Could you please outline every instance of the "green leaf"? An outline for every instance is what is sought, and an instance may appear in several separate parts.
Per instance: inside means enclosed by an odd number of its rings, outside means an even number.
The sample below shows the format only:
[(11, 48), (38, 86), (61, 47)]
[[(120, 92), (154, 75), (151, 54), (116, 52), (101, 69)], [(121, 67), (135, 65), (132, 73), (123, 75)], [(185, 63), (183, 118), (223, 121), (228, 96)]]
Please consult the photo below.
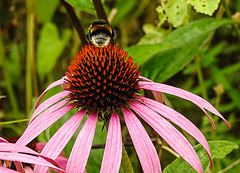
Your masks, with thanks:
[(40, 0), (38, 1), (37, 2), (36, 9), (37, 17), (43, 22), (51, 21), (52, 18), (58, 6), (60, 1), (58, 0), (50, 0), (52, 1), (46, 0)]
[(148, 24), (144, 24), (142, 30), (143, 28), (143, 30), (145, 34), (140, 40), (137, 44), (139, 45), (142, 44), (153, 44), (160, 43), (163, 39), (165, 37), (170, 34), (169, 30), (166, 30), (162, 28), (154, 26), (153, 24), (147, 23)]
[(40, 33), (40, 36), (37, 49), (37, 71), (41, 81), (45, 76), (45, 75), (52, 71), (58, 59), (63, 51), (65, 46), (70, 38), (71, 34), (70, 30), (66, 30), (63, 32), (63, 36), (64, 40), (59, 39), (59, 34), (58, 29), (55, 24), (48, 22), (46, 23), (45, 23)]
[(190, 3), (198, 13), (201, 13), (212, 16), (212, 15), (214, 12), (218, 7), (219, 6), (220, 0), (200, 0), (202, 1), (196, 0), (188, 0), (188, 3)]
[(93, 14), (95, 14), (94, 6), (93, 5), (91, 0), (66, 0), (66, 2), (67, 2), (74, 7), (75, 7), (83, 11)]
[[(212, 141), (208, 142), (210, 147), (212, 159), (216, 158), (221, 159), (222, 159), (233, 150), (236, 149), (240, 148), (239, 147), (238, 145), (232, 142), (228, 141)], [(196, 172), (185, 160), (180, 157), (179, 157), (164, 169), (163, 173), (181, 173), (185, 172), (192, 173), (196, 173)], [(208, 156), (206, 152), (203, 147), (200, 144), (194, 147), (194, 148), (202, 164), (204, 172), (206, 172), (210, 164)]]
[(123, 143), (122, 148), (122, 154), (121, 167), (123, 171), (121, 172), (128, 173), (134, 173), (133, 167), (128, 154), (124, 145)]
[(165, 80), (170, 77), (172, 73), (177, 71), (179, 69), (175, 67), (180, 67), (184, 66), (186, 62), (185, 61), (184, 59), (179, 59), (178, 55), (177, 57), (178, 52), (182, 49), (177, 48), (173, 48), (171, 49), (165, 50), (162, 52), (158, 53), (145, 63), (143, 64), (141, 72), (143, 76), (148, 77), (152, 80), (156, 82), (161, 82)]
[[(206, 40), (211, 32), (223, 25), (236, 23), (238, 22), (233, 20), (227, 19), (219, 19), (209, 18), (205, 18), (191, 23), (187, 26), (177, 29), (168, 36), (165, 41), (166, 42), (169, 44), (173, 44), (176, 46), (181, 47), (190, 46), (193, 44), (197, 44), (202, 43), (202, 40)], [(194, 43), (197, 41), (199, 43)]]
[(160, 22), (159, 25), (162, 25), (166, 19), (169, 23), (171, 23), (174, 27), (178, 27), (181, 25), (186, 23), (188, 18), (187, 11), (187, 5), (186, 0), (173, 0), (169, 1), (167, 0), (163, 0), (165, 1), (161, 1), (161, 5), (156, 8), (156, 10), (158, 13)]
[[(227, 19), (208, 19), (203, 19), (189, 24), (188, 26), (177, 29), (168, 36), (162, 43), (150, 45), (142, 45), (131, 47), (130, 51), (130, 55), (135, 53), (134, 60), (139, 64), (145, 63), (142, 68), (142, 75), (151, 79), (157, 82), (162, 82), (166, 80), (181, 70), (192, 60), (204, 43), (208, 38), (212, 31), (225, 24), (230, 24), (235, 22)], [(165, 50), (172, 48), (172, 52)], [(171, 46), (168, 45), (175, 45)]]
[(133, 57), (134, 61), (135, 62), (139, 65), (141, 65), (150, 58), (156, 54), (162, 51), (173, 47), (173, 45), (167, 44), (158, 43), (156, 44), (146, 44), (133, 46), (125, 49), (128, 53), (129, 56)]

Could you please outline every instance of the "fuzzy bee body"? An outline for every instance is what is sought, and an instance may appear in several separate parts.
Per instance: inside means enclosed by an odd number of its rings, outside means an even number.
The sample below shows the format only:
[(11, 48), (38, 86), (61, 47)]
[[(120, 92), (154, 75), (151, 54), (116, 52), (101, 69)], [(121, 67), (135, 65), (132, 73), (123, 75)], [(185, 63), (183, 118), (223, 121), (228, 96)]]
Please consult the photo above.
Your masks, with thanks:
[(107, 25), (105, 21), (101, 20), (97, 21), (94, 21), (89, 28), (89, 31), (87, 35), (86, 36), (89, 42), (90, 43), (98, 47), (105, 47), (111, 43), (113, 43), (114, 42), (115, 34), (114, 30), (108, 25)]

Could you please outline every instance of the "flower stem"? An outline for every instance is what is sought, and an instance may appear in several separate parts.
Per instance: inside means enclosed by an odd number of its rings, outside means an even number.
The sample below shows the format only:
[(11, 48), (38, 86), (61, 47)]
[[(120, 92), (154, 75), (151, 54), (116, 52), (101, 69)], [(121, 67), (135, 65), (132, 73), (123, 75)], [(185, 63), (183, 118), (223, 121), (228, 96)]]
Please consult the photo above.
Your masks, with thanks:
[(72, 21), (73, 24), (80, 38), (82, 45), (84, 45), (88, 43), (85, 36), (84, 30), (78, 18), (73, 9), (73, 7), (63, 0), (60, 0), (62, 4), (65, 8)]
[(225, 168), (218, 172), (216, 173), (224, 173), (228, 171), (239, 164), (240, 163), (240, 159), (237, 160)]
[(15, 124), (14, 123), (26, 122), (30, 120), (31, 119), (22, 119), (18, 120), (10, 121), (0, 122), (0, 125)]
[(34, 8), (36, 4), (36, 0), (32, 2), (31, 0), (26, 0), (27, 14), (27, 41), (26, 60), (26, 74), (25, 78), (26, 82), (26, 115), (28, 116), (30, 113), (32, 106), (32, 94), (33, 90), (32, 85), (33, 81), (32, 80), (33, 75), (32, 72), (32, 66), (34, 63), (34, 33), (35, 25), (34, 21), (35, 17)]
[(108, 25), (109, 23), (107, 17), (102, 4), (101, 0), (93, 0), (93, 4), (97, 14), (98, 18), (101, 19), (105, 20)]
[(200, 86), (202, 95), (205, 100), (209, 100), (208, 99), (206, 88), (204, 82), (202, 71), (201, 66), (201, 60), (199, 55), (197, 55), (195, 59), (195, 62), (197, 73)]
[(122, 146), (122, 157), (121, 166), (124, 172), (127, 173), (134, 173), (131, 162), (130, 161), (126, 150), (124, 144)]

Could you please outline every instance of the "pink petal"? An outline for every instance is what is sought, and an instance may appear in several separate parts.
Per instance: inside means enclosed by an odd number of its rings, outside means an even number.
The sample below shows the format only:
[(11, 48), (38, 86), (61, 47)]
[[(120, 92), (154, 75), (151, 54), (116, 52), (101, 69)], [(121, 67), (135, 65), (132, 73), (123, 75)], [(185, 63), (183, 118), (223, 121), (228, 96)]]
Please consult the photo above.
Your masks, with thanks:
[(5, 173), (20, 173), (18, 171), (12, 170), (11, 169), (0, 166), (0, 172)]
[(98, 117), (96, 113), (91, 113), (88, 118), (85, 122), (77, 138), (70, 154), (66, 169), (68, 173), (73, 173), (77, 172), (81, 173), (84, 172), (85, 167), (89, 156), (92, 144), (96, 126), (97, 118)]
[(20, 146), (13, 143), (0, 143), (0, 152), (19, 152), (31, 154), (38, 155), (40, 154), (38, 153), (33, 150), (29, 148), (24, 146)]
[(160, 92), (155, 91), (151, 91), (153, 95), (155, 100), (158, 102), (163, 103), (163, 94)]
[[(72, 137), (79, 126), (86, 112), (86, 109), (83, 109), (79, 111), (68, 120), (53, 136), (48, 142), (43, 149), (41, 153), (43, 155), (49, 158), (56, 159), (57, 157), (62, 151), (71, 138)], [(36, 166), (34, 169), (35, 171), (40, 172), (46, 172), (48, 168), (39, 166)]]
[(0, 144), (2, 142), (7, 143), (9, 142), (5, 139), (1, 137), (0, 138)]
[(15, 166), (17, 171), (22, 172), (23, 172), (23, 166), (21, 162), (15, 161), (14, 162)]
[(37, 101), (35, 105), (35, 109), (38, 107), (43, 97), (46, 93), (46, 92), (52, 88), (53, 88), (59, 85), (63, 84), (64, 78), (65, 77), (61, 78), (61, 79), (54, 82), (48, 86), (45, 90), (40, 96)]
[(225, 122), (228, 126), (229, 130), (231, 127), (230, 125), (224, 118), (212, 105), (202, 98), (190, 92), (171, 86), (168, 85), (151, 82), (147, 82), (139, 81), (139, 88), (142, 89), (153, 90), (170, 94), (175, 95), (190, 101), (192, 102), (202, 109), (209, 119), (213, 126), (213, 127), (215, 131), (215, 126), (212, 120), (205, 110), (204, 109), (204, 108), (208, 110), (218, 116), (225, 121)]
[(44, 143), (41, 143), (39, 142), (35, 144), (35, 151), (42, 151), (46, 144), (47, 143), (42, 142)]
[(123, 113), (125, 121), (127, 127), (133, 143), (135, 149), (139, 158), (140, 162), (142, 166), (143, 172), (150, 172), (148, 173), (154, 172), (158, 172), (160, 173), (161, 171), (160, 161), (158, 155), (154, 146), (151, 140), (143, 126), (136, 116), (128, 109), (126, 108), (127, 109), (123, 109)]
[[(11, 144), (6, 140), (4, 138), (0, 137), (0, 151), (3, 151), (5, 147), (5, 151), (9, 151), (10, 150), (9, 145), (11, 147), (12, 144)], [(23, 167), (22, 163), (16, 161), (15, 163), (14, 161), (15, 166), (17, 171), (22, 172), (23, 172)], [(14, 145), (12, 149), (14, 150), (18, 150), (17, 151), (20, 149), (16, 149)], [(6, 146), (2, 146), (1, 143), (4, 143), (5, 145)]]
[[(44, 159), (49, 162), (56, 166), (58, 166), (58, 164), (53, 160), (52, 159), (42, 155), (31, 149), (27, 147), (18, 145), (13, 143), (0, 143), (0, 153), (2, 152), (6, 152), (10, 154), (13, 153), (22, 153), (34, 155), (42, 157), (42, 159)], [(20, 165), (16, 162), (15, 161), (16, 166), (18, 166), (21, 170), (22, 168), (22, 166)]]
[(201, 163), (195, 151), (191, 145), (181, 133), (172, 125), (166, 120), (158, 114), (152, 110), (140, 103), (133, 101), (132, 101), (128, 103), (131, 108), (146, 122), (167, 142), (176, 152), (194, 168), (198, 173), (202, 173), (203, 171)]
[(61, 168), (65, 170), (66, 170), (66, 166), (68, 161), (68, 159), (60, 155), (56, 158), (56, 161)]
[(0, 160), (2, 160), (16, 161), (32, 164), (33, 164), (37, 165), (35, 164), (51, 167), (49, 168), (53, 168), (60, 171), (65, 172), (65, 171), (60, 168), (59, 168), (55, 166), (49, 162), (39, 157), (34, 156), (25, 154), (17, 153), (1, 152), (0, 153)]
[(196, 139), (197, 139), (202, 146), (203, 146), (207, 153), (210, 161), (210, 168), (214, 167), (213, 166), (213, 162), (212, 162), (210, 149), (208, 144), (207, 141), (204, 136), (196, 126), (190, 121), (182, 115), (169, 107), (165, 105), (150, 99), (143, 97), (139, 97), (139, 99), (138, 100), (163, 116), (167, 119), (171, 121), (180, 127), (191, 135)]
[[(55, 122), (64, 115), (76, 105), (72, 104), (74, 103), (67, 105), (60, 109), (55, 111), (54, 108), (52, 111), (52, 107), (45, 111), (42, 115), (37, 117), (32, 123), (28, 125), (27, 129), (25, 130), (23, 134), (18, 140), (16, 143), (16, 144), (21, 145), (26, 145), (41, 133), (47, 128)], [(53, 106), (53, 107), (59, 104), (61, 104), (61, 102), (60, 102)], [(64, 102), (63, 100), (62, 102)]]
[(37, 108), (34, 112), (31, 118), (29, 123), (30, 123), (35, 119), (37, 115), (41, 113), (42, 111), (51, 106), (62, 99), (63, 98), (67, 96), (70, 92), (68, 91), (65, 91), (61, 92), (44, 101), (41, 105), (37, 107)]
[[(55, 112), (57, 110), (64, 106), (65, 104), (69, 103), (69, 98), (66, 98), (66, 99), (59, 102), (52, 106), (42, 113), (41, 114), (42, 118), (43, 116), (45, 117), (50, 115), (48, 114), (51, 114)], [(29, 124), (31, 124), (35, 119), (38, 115), (39, 114), (35, 114), (34, 117), (32, 117)]]
[(139, 76), (139, 80), (140, 78), (141, 80), (149, 82), (153, 82), (153, 81), (149, 79), (142, 76)]
[(109, 124), (107, 137), (106, 144), (101, 167), (101, 171), (99, 172), (106, 173), (118, 173), (120, 168), (122, 153), (122, 144), (121, 127), (120, 120), (117, 114), (115, 112), (111, 117)]

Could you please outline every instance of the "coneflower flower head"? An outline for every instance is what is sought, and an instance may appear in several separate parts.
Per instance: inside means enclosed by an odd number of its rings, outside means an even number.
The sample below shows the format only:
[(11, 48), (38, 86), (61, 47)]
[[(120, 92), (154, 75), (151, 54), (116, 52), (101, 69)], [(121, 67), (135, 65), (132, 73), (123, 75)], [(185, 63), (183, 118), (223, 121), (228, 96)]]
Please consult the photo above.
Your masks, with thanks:
[(106, 48), (98, 47), (88, 44), (90, 45), (85, 45), (70, 64), (66, 73), (65, 84), (66, 90), (70, 91), (70, 100), (74, 102), (76, 107), (85, 107), (90, 111), (94, 110), (104, 119), (109, 120), (111, 113), (126, 105), (128, 100), (134, 99), (139, 90), (138, 87), (138, 83), (140, 72), (137, 68), (137, 64), (133, 62), (131, 57), (128, 57), (127, 53), (117, 46), (109, 44)]
[[(230, 129), (230, 125), (224, 118), (212, 105), (202, 98), (184, 90), (171, 86), (154, 82), (141, 76), (136, 64), (132, 62), (132, 58), (127, 56), (127, 53), (117, 46), (112, 44), (105, 47), (98, 47), (90, 44), (83, 47), (70, 64), (65, 76), (61, 79), (51, 84), (41, 95), (37, 101), (35, 106), (35, 110), (28, 126), (24, 133), (17, 142), (18, 145), (25, 145), (54, 123), (73, 108), (77, 108), (78, 112), (71, 117), (52, 137), (43, 149), (41, 154), (55, 160), (64, 148), (79, 126), (86, 113), (89, 115), (77, 137), (68, 160), (66, 171), (69, 173), (80, 172), (84, 172), (90, 152), (94, 136), (97, 121), (99, 116), (107, 122), (109, 119), (108, 131), (103, 159), (100, 172), (118, 172), (120, 167), (122, 154), (122, 139), (120, 118), (124, 120), (135, 149), (144, 172), (161, 172), (160, 161), (156, 150), (147, 132), (136, 114), (148, 124), (181, 156), (199, 173), (203, 172), (201, 163), (194, 149), (187, 139), (168, 121), (170, 121), (178, 126), (195, 138), (205, 149), (210, 161), (210, 169), (213, 165), (210, 149), (205, 137), (195, 125), (182, 115), (164, 104), (140, 95), (139, 89), (154, 91), (156, 95), (161, 92), (178, 96), (192, 102), (202, 109), (209, 119), (215, 129), (214, 123), (205, 110), (208, 110), (218, 116), (226, 122)], [(41, 100), (46, 92), (57, 85), (62, 85), (64, 91), (53, 96), (40, 104)], [(40, 166), (35, 167), (35, 172), (46, 172), (48, 168)]]

